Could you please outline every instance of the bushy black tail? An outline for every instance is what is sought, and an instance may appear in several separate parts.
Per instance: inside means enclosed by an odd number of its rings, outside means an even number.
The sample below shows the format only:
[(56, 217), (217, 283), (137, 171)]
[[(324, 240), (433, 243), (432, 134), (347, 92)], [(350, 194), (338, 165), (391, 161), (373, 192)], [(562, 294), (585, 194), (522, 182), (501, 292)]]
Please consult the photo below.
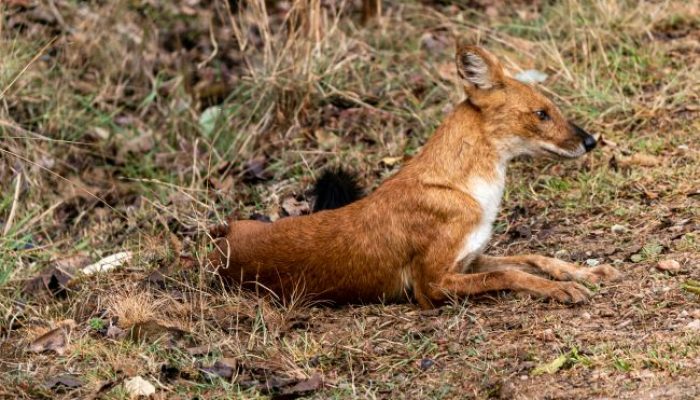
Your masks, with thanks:
[(313, 212), (317, 212), (323, 210), (327, 210), (339, 208), (349, 204), (363, 197), (365, 192), (360, 185), (356, 175), (341, 168), (326, 169), (321, 175), (314, 185), (313, 193), (316, 197)]

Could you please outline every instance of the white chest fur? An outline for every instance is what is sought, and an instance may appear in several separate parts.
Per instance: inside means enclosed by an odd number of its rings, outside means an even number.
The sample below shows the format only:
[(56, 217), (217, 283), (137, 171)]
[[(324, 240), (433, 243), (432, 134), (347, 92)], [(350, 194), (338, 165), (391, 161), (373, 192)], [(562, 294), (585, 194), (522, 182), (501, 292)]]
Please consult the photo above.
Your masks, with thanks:
[(503, 194), (505, 183), (505, 167), (499, 165), (496, 169), (496, 173), (494, 179), (489, 180), (476, 176), (471, 178), (466, 188), (469, 195), (473, 197), (479, 205), (481, 213), (479, 222), (465, 238), (461, 249), (455, 261), (471, 260), (483, 251), (491, 237), (493, 224), (497, 216)]

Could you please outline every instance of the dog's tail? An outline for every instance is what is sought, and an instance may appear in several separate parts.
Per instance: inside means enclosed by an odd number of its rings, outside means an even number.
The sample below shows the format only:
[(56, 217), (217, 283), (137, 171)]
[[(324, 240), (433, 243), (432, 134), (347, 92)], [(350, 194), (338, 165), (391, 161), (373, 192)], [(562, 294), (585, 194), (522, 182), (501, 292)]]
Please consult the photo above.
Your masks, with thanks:
[(356, 175), (341, 168), (326, 169), (321, 175), (314, 185), (312, 192), (316, 197), (313, 212), (334, 209), (342, 207), (358, 200), (364, 196), (364, 190), (360, 185)]

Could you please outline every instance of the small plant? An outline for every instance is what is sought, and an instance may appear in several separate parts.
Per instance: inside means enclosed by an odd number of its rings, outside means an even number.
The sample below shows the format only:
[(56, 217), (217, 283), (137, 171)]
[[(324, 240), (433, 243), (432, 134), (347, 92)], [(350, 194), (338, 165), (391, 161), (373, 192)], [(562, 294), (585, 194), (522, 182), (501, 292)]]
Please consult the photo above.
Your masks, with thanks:
[(632, 365), (627, 361), (621, 358), (615, 357), (613, 361), (613, 365), (618, 371), (623, 372), (628, 372), (632, 370)]
[(104, 320), (99, 318), (91, 318), (88, 323), (91, 329), (95, 331), (97, 331), (101, 330), (105, 328), (106, 324)]

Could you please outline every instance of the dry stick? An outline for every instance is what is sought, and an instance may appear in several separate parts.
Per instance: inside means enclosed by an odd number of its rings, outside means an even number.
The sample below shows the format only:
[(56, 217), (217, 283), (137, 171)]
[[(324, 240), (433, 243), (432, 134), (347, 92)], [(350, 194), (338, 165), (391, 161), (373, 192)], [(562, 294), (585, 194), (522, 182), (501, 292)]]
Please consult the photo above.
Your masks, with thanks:
[(21, 178), (22, 176), (20, 172), (17, 176), (16, 181), (15, 189), (12, 206), (7, 220), (3, 232), (3, 236), (7, 236), (11, 228), (13, 219), (15, 215), (18, 202), (21, 185)]

